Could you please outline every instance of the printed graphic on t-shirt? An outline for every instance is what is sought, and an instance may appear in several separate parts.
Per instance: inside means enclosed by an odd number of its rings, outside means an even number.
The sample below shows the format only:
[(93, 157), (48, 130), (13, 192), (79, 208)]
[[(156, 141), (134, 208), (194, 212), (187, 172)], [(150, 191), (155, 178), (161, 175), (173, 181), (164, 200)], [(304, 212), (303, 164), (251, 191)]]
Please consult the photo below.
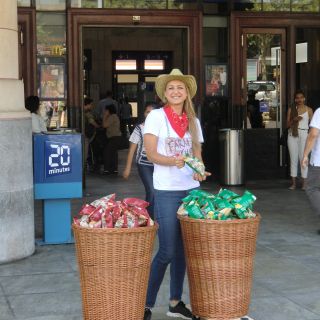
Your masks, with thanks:
[(192, 155), (192, 142), (191, 138), (179, 138), (169, 137), (165, 139), (165, 147), (167, 156), (188, 155)]

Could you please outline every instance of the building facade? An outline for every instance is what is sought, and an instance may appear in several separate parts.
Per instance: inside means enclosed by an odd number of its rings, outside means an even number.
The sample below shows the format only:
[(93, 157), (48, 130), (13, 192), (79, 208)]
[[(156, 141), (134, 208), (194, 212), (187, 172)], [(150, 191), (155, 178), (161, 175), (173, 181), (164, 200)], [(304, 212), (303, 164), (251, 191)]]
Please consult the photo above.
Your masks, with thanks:
[[(204, 147), (205, 159), (208, 169), (218, 173), (219, 161), (219, 129), (228, 127), (245, 129), (246, 142), (245, 147), (247, 178), (286, 176), (287, 150), (278, 144), (284, 126), (288, 107), (292, 104), (295, 90), (299, 88), (305, 91), (309, 106), (315, 109), (320, 98), (318, 72), (320, 68), (320, 0), (314, 0), (225, 0), (74, 0), (19, 0), (18, 4), (20, 39), (20, 77), (24, 79), (26, 95), (38, 94), (42, 102), (44, 116), (48, 117), (48, 125), (55, 126), (57, 121), (62, 125), (81, 128), (83, 96), (91, 96), (96, 103), (105, 92), (111, 90), (116, 99), (128, 97), (134, 108), (134, 117), (141, 117), (144, 104), (154, 100), (154, 79), (159, 74), (169, 72), (171, 68), (178, 67), (185, 73), (195, 74), (199, 87), (195, 103), (202, 122), (206, 140)], [(248, 107), (248, 97), (253, 92), (256, 105), (255, 112)]]

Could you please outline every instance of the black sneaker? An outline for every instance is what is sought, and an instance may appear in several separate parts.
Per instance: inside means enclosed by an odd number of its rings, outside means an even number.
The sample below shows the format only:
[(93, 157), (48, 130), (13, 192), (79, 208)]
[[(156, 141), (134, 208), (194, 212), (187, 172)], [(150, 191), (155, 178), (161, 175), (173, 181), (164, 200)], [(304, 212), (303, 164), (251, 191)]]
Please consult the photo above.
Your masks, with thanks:
[(169, 304), (169, 311), (167, 312), (167, 316), (170, 317), (172, 317), (184, 319), (194, 319), (192, 314), (191, 312), (185, 305), (181, 300), (175, 307), (171, 307)]
[(144, 316), (143, 320), (151, 320), (152, 314), (151, 310), (149, 308), (145, 308), (144, 315)]

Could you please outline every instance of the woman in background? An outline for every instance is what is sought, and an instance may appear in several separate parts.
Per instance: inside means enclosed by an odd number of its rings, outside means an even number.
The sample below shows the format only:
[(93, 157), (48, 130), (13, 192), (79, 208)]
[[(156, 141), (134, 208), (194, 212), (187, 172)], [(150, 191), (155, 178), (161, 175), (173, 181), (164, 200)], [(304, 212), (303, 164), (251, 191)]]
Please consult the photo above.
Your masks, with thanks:
[(307, 137), (308, 136), (309, 124), (313, 115), (313, 112), (311, 108), (305, 105), (305, 93), (301, 90), (297, 90), (294, 97), (295, 104), (289, 108), (287, 116), (287, 127), (289, 128), (288, 135), (288, 146), (290, 157), (290, 167), (292, 182), (291, 186), (288, 188), (291, 190), (295, 190), (297, 185), (296, 181), (298, 173), (298, 165), (300, 165), (301, 176), (302, 180), (302, 190), (305, 190), (305, 181), (307, 177), (308, 169), (307, 167), (302, 167), (300, 164), (300, 160), (302, 160)]
[(32, 122), (32, 131), (33, 133), (37, 133), (46, 132), (47, 130), (46, 124), (44, 119), (41, 117), (39, 113), (40, 101), (38, 96), (28, 96), (25, 101), (25, 108), (31, 112)]
[[(146, 197), (146, 201), (149, 202), (148, 211), (149, 215), (153, 218), (154, 193), (153, 180), (153, 172), (154, 168), (153, 163), (150, 162), (147, 157), (143, 141), (144, 125), (144, 121), (141, 125), (136, 126), (129, 139), (130, 145), (125, 169), (123, 173), (123, 177), (127, 180), (131, 172), (133, 158), (136, 151), (136, 159), (135, 159), (139, 175), (143, 183), (145, 189)], [(147, 116), (154, 108), (153, 104), (148, 104), (145, 109), (144, 115), (145, 119)]]

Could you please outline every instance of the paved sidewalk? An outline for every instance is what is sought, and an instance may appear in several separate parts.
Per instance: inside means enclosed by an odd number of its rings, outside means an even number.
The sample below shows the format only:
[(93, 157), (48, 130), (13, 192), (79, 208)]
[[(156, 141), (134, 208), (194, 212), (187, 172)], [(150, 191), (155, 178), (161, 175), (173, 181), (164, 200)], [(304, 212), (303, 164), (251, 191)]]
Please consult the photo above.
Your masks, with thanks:
[[(313, 212), (304, 192), (300, 190), (292, 191), (287, 190), (289, 182), (284, 180), (278, 181), (253, 181), (248, 183), (246, 187), (258, 196), (258, 200), (255, 207), (262, 215), (262, 219), (258, 241), (252, 297), (249, 315), (256, 320), (320, 320), (320, 237), (315, 231), (320, 228), (320, 220)], [(80, 291), (74, 249), (74, 245), (56, 245), (54, 246), (38, 246), (34, 255), (26, 259), (8, 264), (0, 265), (0, 320), (78, 320), (82, 319)], [(130, 196), (143, 197), (144, 191), (135, 170), (129, 180), (125, 181), (120, 177), (93, 175), (88, 176), (84, 198), (72, 202), (72, 210), (76, 214), (82, 204), (115, 191), (119, 198)], [(153, 320), (166, 320), (166, 316), (169, 285), (167, 274), (158, 296)], [(36, 201), (36, 223), (37, 235), (41, 236), (41, 203)], [(209, 182), (202, 185), (205, 189), (215, 192), (220, 188), (216, 183)], [(188, 290), (186, 282), (184, 301), (188, 303)], [(244, 188), (234, 188), (234, 190), (241, 192)], [(119, 168), (123, 168), (122, 161)]]

